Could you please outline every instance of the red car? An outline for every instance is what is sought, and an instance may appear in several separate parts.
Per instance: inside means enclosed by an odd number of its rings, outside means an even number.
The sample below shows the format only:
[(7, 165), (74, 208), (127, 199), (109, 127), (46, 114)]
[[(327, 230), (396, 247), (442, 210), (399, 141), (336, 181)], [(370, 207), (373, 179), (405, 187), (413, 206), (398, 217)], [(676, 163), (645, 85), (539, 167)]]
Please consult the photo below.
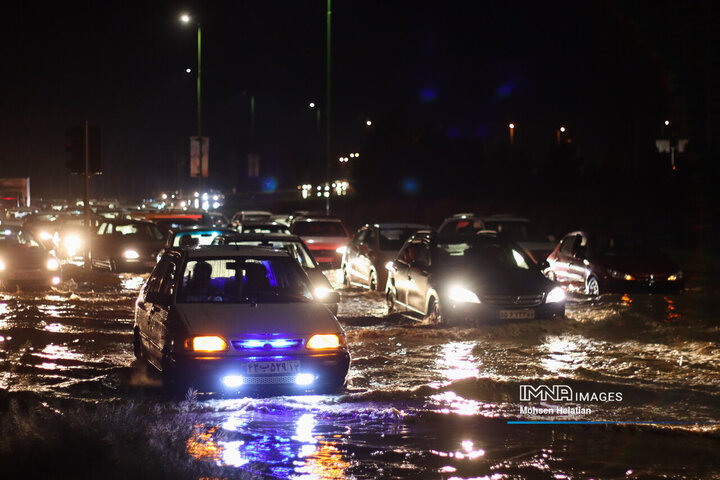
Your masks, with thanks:
[(678, 292), (684, 288), (683, 274), (679, 267), (652, 245), (640, 239), (626, 236), (601, 235), (582, 231), (574, 231), (564, 237), (547, 259), (546, 275), (563, 286), (567, 290), (595, 296), (605, 293), (662, 292)]
[(290, 228), (292, 234), (299, 236), (307, 245), (314, 257), (316, 261), (321, 267), (328, 268), (340, 268), (343, 254), (350, 239), (350, 235), (341, 220), (337, 218), (325, 217), (315, 218), (303, 217), (294, 221)]

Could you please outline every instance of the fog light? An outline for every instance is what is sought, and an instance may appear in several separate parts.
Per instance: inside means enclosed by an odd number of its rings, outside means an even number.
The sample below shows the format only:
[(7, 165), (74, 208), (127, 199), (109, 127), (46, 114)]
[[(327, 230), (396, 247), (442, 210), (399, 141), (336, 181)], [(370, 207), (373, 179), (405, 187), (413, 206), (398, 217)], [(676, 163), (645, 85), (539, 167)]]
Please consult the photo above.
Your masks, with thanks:
[(315, 375), (308, 373), (300, 373), (296, 375), (295, 379), (295, 383), (298, 385), (308, 385), (312, 384), (315, 379)]
[(223, 378), (222, 381), (225, 386), (229, 388), (234, 388), (239, 387), (243, 385), (244, 381), (243, 377), (240, 375), (228, 375)]
[(60, 277), (54, 276), (56, 277), (52, 277), (52, 285), (59, 285), (61, 280)]

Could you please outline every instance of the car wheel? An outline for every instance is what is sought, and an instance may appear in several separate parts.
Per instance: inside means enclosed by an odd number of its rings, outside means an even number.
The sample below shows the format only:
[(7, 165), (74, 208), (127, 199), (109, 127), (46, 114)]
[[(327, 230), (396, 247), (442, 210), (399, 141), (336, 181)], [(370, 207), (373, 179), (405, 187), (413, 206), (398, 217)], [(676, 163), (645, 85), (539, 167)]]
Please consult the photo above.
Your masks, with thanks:
[(350, 283), (350, 279), (347, 270), (347, 265), (343, 265), (342, 271), (343, 279), (342, 277), (343, 286), (347, 288), (351, 287)]
[(591, 296), (596, 297), (600, 295), (599, 282), (595, 276), (590, 276), (586, 281), (585, 290), (585, 294)]
[(386, 295), (386, 303), (388, 311), (388, 315), (389, 314), (397, 311), (396, 294), (394, 290), (395, 289), (391, 287), (388, 291)]
[(372, 291), (376, 291), (377, 289), (377, 277), (375, 271), (371, 271), (369, 278), (369, 290)]
[(430, 302), (425, 319), (429, 323), (436, 326), (441, 327), (446, 326), (446, 321), (442, 313), (440, 302), (434, 298), (431, 298)]
[(134, 354), (137, 360), (144, 362), (145, 360), (145, 354), (138, 328), (136, 329), (134, 331), (134, 337), (133, 346)]

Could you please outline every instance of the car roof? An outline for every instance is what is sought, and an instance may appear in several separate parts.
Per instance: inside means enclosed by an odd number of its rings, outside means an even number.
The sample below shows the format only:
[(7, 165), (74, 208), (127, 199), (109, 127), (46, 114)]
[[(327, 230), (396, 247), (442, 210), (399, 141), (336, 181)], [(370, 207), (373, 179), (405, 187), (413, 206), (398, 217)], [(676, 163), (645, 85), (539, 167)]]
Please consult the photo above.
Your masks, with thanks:
[(194, 232), (218, 232), (230, 234), (238, 232), (234, 228), (222, 227), (213, 227), (198, 225), (192, 225), (173, 229), (169, 232), (173, 235), (176, 235), (181, 233)]
[(342, 223), (342, 219), (335, 217), (300, 217), (295, 219), (293, 223), (308, 222), (333, 222)]
[(188, 259), (224, 257), (250, 257), (254, 256), (263, 257), (290, 257), (289, 253), (284, 250), (267, 249), (267, 247), (236, 245), (221, 245), (217, 246), (186, 247), (184, 251)]
[[(371, 225), (374, 227), (381, 229), (432, 229), (429, 225), (425, 224), (405, 223), (376, 223)], [(369, 224), (365, 226), (370, 226)]]
[(258, 241), (262, 240), (275, 241), (285, 241), (302, 242), (301, 238), (297, 235), (284, 233), (252, 233), (235, 233), (231, 235), (226, 235), (222, 237), (227, 241)]

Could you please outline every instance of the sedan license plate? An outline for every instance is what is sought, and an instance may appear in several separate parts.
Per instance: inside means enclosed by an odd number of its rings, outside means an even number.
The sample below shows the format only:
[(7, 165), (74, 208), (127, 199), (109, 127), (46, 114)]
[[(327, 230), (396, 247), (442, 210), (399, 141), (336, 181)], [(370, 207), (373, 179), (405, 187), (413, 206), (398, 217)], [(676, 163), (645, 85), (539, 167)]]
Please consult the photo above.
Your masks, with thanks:
[(300, 361), (267, 361), (265, 362), (253, 362), (247, 364), (247, 373), (252, 375), (255, 374), (279, 374), (298, 373), (300, 368)]
[(534, 310), (530, 309), (520, 309), (516, 310), (499, 310), (499, 319), (535, 319), (535, 314)]

